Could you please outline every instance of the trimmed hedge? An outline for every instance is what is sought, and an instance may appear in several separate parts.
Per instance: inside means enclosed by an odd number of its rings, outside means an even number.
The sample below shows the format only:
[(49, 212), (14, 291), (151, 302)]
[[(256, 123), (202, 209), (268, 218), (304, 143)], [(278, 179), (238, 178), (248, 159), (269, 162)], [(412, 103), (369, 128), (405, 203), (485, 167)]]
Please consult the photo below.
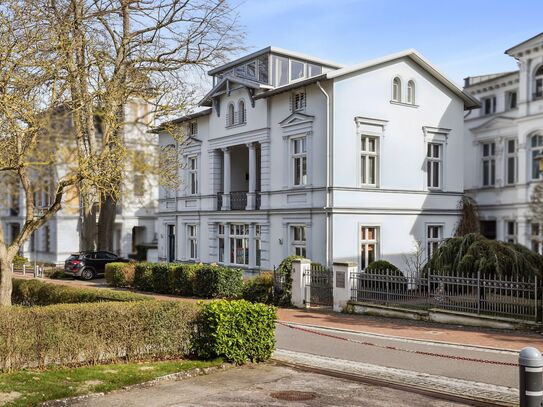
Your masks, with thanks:
[(37, 280), (31, 280), (13, 279), (12, 303), (25, 306), (47, 305), (63, 303), (88, 303), (93, 302), (116, 301), (120, 302), (149, 300), (149, 297), (133, 293), (121, 291), (115, 291), (107, 289), (85, 288), (78, 288), (55, 284), (47, 283)]
[(256, 304), (243, 300), (232, 301), (219, 300), (201, 304), (202, 311), (197, 323), (198, 327), (197, 336), (194, 343), (196, 353), (199, 357), (208, 358), (222, 357), (237, 364), (242, 364), (248, 361), (259, 362), (270, 358), (275, 347), (275, 332), (276, 308), (265, 304)]
[(171, 264), (169, 272), (169, 282), (171, 289), (172, 294), (187, 296), (191, 296), (195, 293), (193, 291), (193, 287), (195, 276), (195, 271), (198, 265), (186, 264)]
[(247, 300), (247, 301), (271, 304), (274, 302), (273, 288), (274, 283), (273, 278), (273, 274), (270, 272), (266, 272), (261, 274), (258, 276), (245, 282), (243, 289), (243, 299)]
[(45, 307), (0, 307), (0, 369), (42, 368), (48, 365), (57, 365), (64, 366), (101, 363), (118, 360), (135, 360), (145, 358), (178, 358), (186, 356), (191, 352), (194, 329), (200, 312), (198, 305), (178, 302), (137, 301), (120, 303), (68, 304), (53, 305)]
[(230, 268), (214, 265), (200, 264), (195, 270), (193, 291), (196, 296), (207, 298), (237, 298), (241, 296), (243, 288), (243, 276), (242, 269)]
[(134, 287), (135, 267), (135, 263), (118, 262), (114, 262), (106, 264), (105, 269), (105, 277), (106, 283), (110, 286), (123, 288), (128, 287)]
[[(134, 287), (140, 290), (145, 291), (153, 292), (154, 288), (153, 281), (154, 283), (153, 272), (153, 268), (156, 264), (143, 262), (135, 264)], [(160, 263), (156, 263), (157, 266)]]

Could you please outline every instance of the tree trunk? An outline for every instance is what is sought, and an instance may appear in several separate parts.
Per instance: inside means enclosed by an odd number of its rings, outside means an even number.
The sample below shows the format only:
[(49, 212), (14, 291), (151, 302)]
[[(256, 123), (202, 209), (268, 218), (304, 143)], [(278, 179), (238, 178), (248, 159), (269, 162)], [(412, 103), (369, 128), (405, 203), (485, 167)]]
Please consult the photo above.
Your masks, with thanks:
[(93, 204), (89, 205), (83, 203), (81, 222), (80, 229), (80, 251), (92, 251), (96, 250), (97, 230), (97, 206)]
[(117, 203), (111, 195), (102, 196), (98, 225), (98, 243), (97, 241), (98, 250), (113, 251), (113, 243), (116, 212), (116, 207)]
[(12, 286), (12, 273), (11, 266), (14, 256), (15, 255), (8, 255), (0, 258), (0, 306), (11, 306)]

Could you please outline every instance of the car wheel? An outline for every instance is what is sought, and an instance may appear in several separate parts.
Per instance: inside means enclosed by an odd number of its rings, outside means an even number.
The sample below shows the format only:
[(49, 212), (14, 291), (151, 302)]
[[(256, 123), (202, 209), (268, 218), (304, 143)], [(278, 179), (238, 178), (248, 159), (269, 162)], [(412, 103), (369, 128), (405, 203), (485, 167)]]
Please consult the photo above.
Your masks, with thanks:
[(89, 268), (86, 268), (81, 271), (81, 278), (84, 280), (91, 280), (94, 276), (94, 272), (93, 270)]

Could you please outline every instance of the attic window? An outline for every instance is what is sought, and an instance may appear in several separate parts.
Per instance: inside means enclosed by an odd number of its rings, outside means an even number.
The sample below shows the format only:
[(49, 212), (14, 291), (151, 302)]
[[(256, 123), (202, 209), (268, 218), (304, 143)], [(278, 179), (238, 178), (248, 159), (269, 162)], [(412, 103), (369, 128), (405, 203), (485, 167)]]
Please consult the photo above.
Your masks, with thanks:
[(196, 121), (192, 122), (191, 121), (188, 125), (188, 132), (189, 136), (194, 136), (198, 134), (198, 125)]
[(305, 108), (306, 104), (306, 95), (305, 91), (299, 91), (301, 92), (297, 92), (292, 95), (292, 111), (297, 111), (302, 110)]
[(290, 80), (293, 81), (304, 78), (305, 76), (305, 65), (302, 61), (291, 60), (290, 73)]

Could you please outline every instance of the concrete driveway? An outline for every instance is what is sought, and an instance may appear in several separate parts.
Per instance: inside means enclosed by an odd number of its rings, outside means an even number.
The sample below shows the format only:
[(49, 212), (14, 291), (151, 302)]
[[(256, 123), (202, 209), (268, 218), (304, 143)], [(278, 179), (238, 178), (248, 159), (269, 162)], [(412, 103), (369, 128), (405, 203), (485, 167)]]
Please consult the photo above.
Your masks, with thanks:
[(114, 392), (106, 395), (69, 404), (78, 407), (100, 407), (121, 406), (125, 407), (208, 406), (302, 406), (386, 407), (398, 405), (409, 407), (459, 407), (464, 405), (435, 399), (417, 394), (340, 379), (317, 374), (303, 372), (285, 367), (268, 364), (255, 366), (247, 366), (174, 382), (163, 383), (153, 387)]

